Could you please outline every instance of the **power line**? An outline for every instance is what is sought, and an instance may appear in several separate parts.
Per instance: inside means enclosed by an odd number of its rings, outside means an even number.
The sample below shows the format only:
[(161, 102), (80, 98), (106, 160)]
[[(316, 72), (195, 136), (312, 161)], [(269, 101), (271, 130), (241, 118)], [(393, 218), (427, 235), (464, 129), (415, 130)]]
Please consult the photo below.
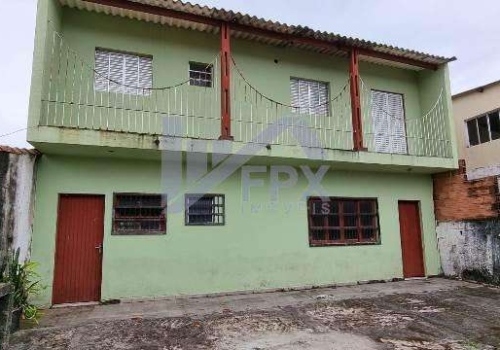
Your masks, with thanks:
[(20, 129), (4, 134), (0, 135), (0, 138), (12, 135), (13, 134), (29, 129), (27, 127), (25, 128)]

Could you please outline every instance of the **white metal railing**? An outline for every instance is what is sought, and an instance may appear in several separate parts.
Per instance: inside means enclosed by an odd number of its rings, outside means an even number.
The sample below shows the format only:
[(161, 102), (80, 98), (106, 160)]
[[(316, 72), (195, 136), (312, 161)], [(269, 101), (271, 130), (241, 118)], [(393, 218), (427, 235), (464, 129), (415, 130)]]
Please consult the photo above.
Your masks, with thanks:
[(342, 89), (325, 103), (328, 108), (310, 108), (310, 110), (328, 110), (328, 114), (300, 113), (301, 108), (276, 101), (268, 97), (255, 88), (246, 78), (234, 60), (232, 60), (231, 87), (231, 131), (235, 141), (250, 143), (274, 144), (349, 150), (353, 148), (352, 135), (352, 129), (351, 106), (348, 80)]
[[(85, 62), (78, 53), (70, 48), (59, 33), (53, 31), (48, 60), (48, 76), (42, 101), (41, 125), (86, 129), (119, 131), (123, 132), (209, 139), (217, 139), (220, 134), (220, 85), (217, 73), (213, 75), (212, 87), (191, 86), (188, 78), (180, 83), (165, 87), (154, 87), (150, 89), (134, 88), (142, 93), (131, 94), (109, 91), (95, 91), (94, 80), (97, 73), (92, 65)], [(217, 72), (219, 68), (218, 54), (212, 63), (212, 70)], [(121, 89), (121, 91), (129, 91), (132, 89)], [(176, 120), (175, 124), (170, 122)]]
[[(189, 78), (174, 85), (148, 88), (136, 87), (111, 91), (97, 91), (94, 87), (96, 72), (93, 64), (89, 64), (75, 51), (70, 48), (58, 32), (53, 31), (50, 46), (47, 50), (49, 65), (45, 82), (40, 125), (84, 129), (111, 131), (205, 139), (218, 139), (220, 135), (221, 117), (220, 95), (221, 91), (219, 75), (220, 68), (219, 55), (212, 61), (212, 87), (191, 86)], [(231, 133), (235, 141), (247, 143), (274, 144), (332, 149), (353, 150), (353, 136), (349, 80), (325, 103), (306, 110), (317, 112), (303, 113), (304, 109), (274, 100), (263, 94), (249, 82), (235, 61), (231, 59)], [(370, 89), (361, 78), (361, 106), (364, 144), (370, 152), (384, 152), (436, 157), (452, 157), (448, 116), (446, 114), (444, 92), (439, 95), (433, 107), (423, 116), (404, 120), (404, 134), (391, 132), (391, 111), (387, 111), (389, 126), (382, 135), (374, 128), (373, 105)], [(405, 147), (397, 149), (389, 148), (381, 151), (377, 144), (384, 137), (390, 141), (404, 138)], [(122, 91), (139, 91), (140, 93), (127, 94)]]

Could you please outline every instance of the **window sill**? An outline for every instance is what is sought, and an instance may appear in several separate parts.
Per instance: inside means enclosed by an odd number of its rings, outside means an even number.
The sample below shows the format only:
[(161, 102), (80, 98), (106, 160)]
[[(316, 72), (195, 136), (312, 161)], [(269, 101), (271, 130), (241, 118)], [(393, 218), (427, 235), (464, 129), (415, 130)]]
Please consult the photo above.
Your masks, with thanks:
[(152, 231), (142, 232), (138, 231), (124, 232), (120, 232), (112, 231), (111, 234), (113, 236), (153, 236), (166, 235), (166, 231)]
[(381, 245), (381, 241), (368, 241), (364, 242), (338, 242), (340, 243), (332, 242), (323, 243), (315, 242), (309, 242), (309, 246), (314, 248), (315, 247), (322, 247), (343, 246), (355, 246), (376, 245)]

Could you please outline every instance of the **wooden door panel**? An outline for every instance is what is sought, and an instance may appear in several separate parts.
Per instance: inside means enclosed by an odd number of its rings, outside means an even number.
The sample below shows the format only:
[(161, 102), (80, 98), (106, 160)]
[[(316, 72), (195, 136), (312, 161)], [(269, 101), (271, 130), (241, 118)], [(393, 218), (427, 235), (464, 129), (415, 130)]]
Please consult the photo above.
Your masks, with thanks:
[(419, 202), (411, 201), (401, 201), (398, 203), (400, 227), (401, 242), (403, 261), (403, 270), (405, 278), (416, 277), (421, 277), (425, 276), (425, 272), (423, 258), (423, 252), (421, 232), (421, 222), (420, 217)]
[(56, 245), (55, 264), (53, 290), (53, 304), (83, 302), (100, 300), (100, 295), (102, 271), (102, 249), (96, 249), (103, 244), (104, 216), (104, 196), (94, 195), (60, 195), (59, 200)]

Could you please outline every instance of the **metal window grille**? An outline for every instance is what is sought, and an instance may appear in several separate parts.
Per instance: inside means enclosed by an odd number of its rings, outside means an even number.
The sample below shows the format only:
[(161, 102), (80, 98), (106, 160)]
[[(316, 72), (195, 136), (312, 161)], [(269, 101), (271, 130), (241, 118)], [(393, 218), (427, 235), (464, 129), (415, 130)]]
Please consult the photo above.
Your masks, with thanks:
[(96, 91), (121, 93), (136, 95), (150, 95), (153, 81), (152, 57), (138, 55), (101, 49), (96, 49), (95, 54), (95, 70), (97, 74), (94, 74), (94, 88)]
[(225, 225), (225, 196), (220, 194), (187, 194), (185, 204), (186, 205), (185, 212), (185, 225)]
[(468, 143), (469, 146), (473, 146), (491, 141), (496, 140), (500, 138), (500, 122), (499, 109), (480, 116), (467, 120), (466, 124)]
[(309, 238), (310, 246), (344, 245), (367, 244), (374, 244), (379, 242), (379, 232), (378, 205), (376, 199), (339, 198), (331, 197), (327, 198), (321, 197), (313, 197), (308, 199), (308, 212)]
[(190, 85), (195, 86), (208, 87), (212, 87), (212, 83), (213, 65), (204, 63), (190, 62), (189, 65), (189, 73)]
[(114, 195), (113, 216), (113, 234), (118, 235), (137, 235), (166, 234), (166, 219), (165, 212), (166, 206), (163, 201), (161, 195), (155, 194), (143, 194), (122, 193)]
[(328, 93), (328, 83), (318, 81), (295, 78), (290, 78), (291, 96), (291, 105), (295, 108), (292, 108), (292, 112), (303, 114), (316, 115), (329, 115)]
[(371, 92), (371, 105), (375, 148), (376, 152), (385, 153), (390, 153), (407, 154), (406, 130), (405, 123), (405, 114), (402, 94), (373, 90)]

